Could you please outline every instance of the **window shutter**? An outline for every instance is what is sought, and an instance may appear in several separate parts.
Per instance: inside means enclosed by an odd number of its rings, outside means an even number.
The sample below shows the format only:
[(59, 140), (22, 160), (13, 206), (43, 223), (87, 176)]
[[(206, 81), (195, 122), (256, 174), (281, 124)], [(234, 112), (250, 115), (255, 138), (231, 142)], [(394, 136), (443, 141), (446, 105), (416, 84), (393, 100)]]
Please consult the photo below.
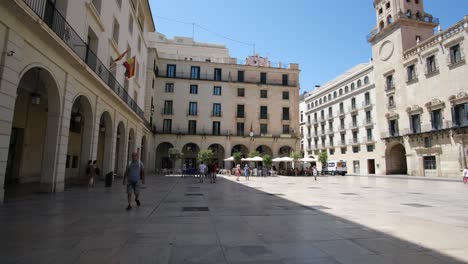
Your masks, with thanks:
[(464, 126), (468, 125), (468, 103), (465, 103), (464, 106), (464, 112), (461, 119), (462, 119), (462, 123)]
[(414, 115), (410, 115), (410, 129), (411, 133), (414, 133), (415, 131), (413, 121), (414, 123), (415, 117)]
[(459, 126), (460, 124), (459, 125), (459, 120), (457, 120), (456, 109), (454, 105), (451, 109), (452, 121), (453, 125), (455, 126)]
[(398, 120), (395, 120), (395, 133), (398, 137), (399, 135), (399, 131)]
[(430, 113), (431, 125), (431, 127), (434, 131), (435, 127), (434, 113), (432, 110)]

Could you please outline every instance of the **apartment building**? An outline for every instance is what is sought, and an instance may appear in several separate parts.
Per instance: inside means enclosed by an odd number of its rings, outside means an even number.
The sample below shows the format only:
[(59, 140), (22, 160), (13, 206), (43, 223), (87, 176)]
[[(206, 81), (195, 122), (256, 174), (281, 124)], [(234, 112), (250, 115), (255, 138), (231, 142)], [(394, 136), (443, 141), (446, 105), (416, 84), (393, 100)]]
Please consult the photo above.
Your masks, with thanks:
[(231, 156), (235, 152), (240, 152), (246, 155), (253, 151), (269, 154), (274, 157), (288, 155), (299, 148), (298, 126), (299, 88), (299, 69), (297, 64), (274, 65), (267, 59), (257, 55), (249, 57), (244, 63), (229, 55), (229, 50), (222, 45), (194, 42), (192, 38), (178, 37), (170, 39), (159, 33), (151, 34), (150, 45), (153, 50), (151, 54), (155, 56), (154, 71), (157, 76), (153, 90), (153, 103), (155, 115), (153, 119), (156, 135), (156, 168), (170, 168), (174, 166), (168, 156), (168, 149), (174, 147), (182, 150), (184, 154), (183, 162), (187, 167), (196, 164), (196, 157), (199, 150), (212, 149), (215, 153), (219, 167), (231, 167), (231, 162), (224, 163), (224, 159)]
[(461, 171), (468, 163), (468, 68), (466, 63), (465, 54), (468, 50), (468, 16), (443, 31), (439, 26), (439, 20), (426, 12), (423, 0), (374, 0), (374, 6), (376, 11), (377, 25), (367, 37), (372, 46), (376, 93), (377, 115), (382, 143), (377, 146), (377, 152), (384, 154), (385, 158), (382, 162), (383, 174), (403, 174), (433, 177), (461, 177)]
[(304, 153), (308, 156), (318, 157), (321, 152), (326, 151), (330, 160), (346, 160), (348, 164), (348, 171), (352, 174), (371, 174), (380, 173), (381, 167), (380, 156), (376, 150), (376, 146), (382, 143), (375, 137), (378, 130), (378, 123), (375, 119), (376, 114), (374, 74), (373, 65), (369, 63), (364, 63), (356, 66), (335, 79), (312, 91), (305, 94), (302, 102), (301, 125), (302, 143), (304, 147)]
[[(54, 1), (34, 0), (0, 1), (0, 109), (0, 202), (4, 198), (4, 193), (26, 185), (37, 186), (36, 191), (55, 192), (63, 191), (66, 183), (86, 179), (85, 171), (88, 160), (96, 160), (103, 173), (115, 171), (119, 174), (123, 173), (130, 152), (139, 151), (144, 162), (155, 158), (153, 133), (142, 109), (146, 109), (147, 49), (146, 45), (148, 33), (155, 30), (148, 0), (111, 1), (97, 0), (58, 0)], [(135, 76), (125, 79), (123, 62), (135, 56)], [(115, 64), (114, 60), (123, 54), (123, 58)], [(152, 169), (153, 162), (147, 162), (148, 169)]]

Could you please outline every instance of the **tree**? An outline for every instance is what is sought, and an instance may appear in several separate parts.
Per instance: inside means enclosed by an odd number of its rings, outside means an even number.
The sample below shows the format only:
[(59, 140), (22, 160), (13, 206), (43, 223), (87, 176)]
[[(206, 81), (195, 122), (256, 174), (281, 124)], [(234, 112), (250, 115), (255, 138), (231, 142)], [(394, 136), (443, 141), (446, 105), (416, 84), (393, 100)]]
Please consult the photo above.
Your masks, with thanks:
[(206, 164), (210, 164), (213, 159), (214, 155), (213, 151), (210, 149), (206, 150), (203, 150), (198, 153), (197, 160)]
[(170, 148), (168, 151), (169, 158), (170, 158), (173, 163), (173, 167), (175, 170), (175, 165), (177, 161), (183, 157), (183, 154), (181, 150), (174, 148)]
[[(271, 168), (272, 162), (272, 157), (270, 155), (266, 154), (264, 154), (263, 157), (263, 164), (264, 162), (266, 169), (267, 167), (267, 172), (268, 174), (268, 170)], [(267, 173), (266, 175), (268, 175)]]
[(291, 151), (290, 158), (292, 158), (293, 159), (295, 171), (295, 176), (297, 176), (297, 170), (298, 172), (297, 165), (296, 167), (298, 161), (303, 157), (303, 154), (301, 152), (297, 151), (293, 151), (292, 153)]
[(257, 151), (252, 151), (254, 152), (250, 152), (248, 155), (249, 158), (253, 158), (254, 157), (262, 155)]
[(322, 170), (324, 170), (327, 165), (328, 157), (328, 155), (326, 151), (322, 151), (319, 155), (318, 159), (319, 161), (320, 163), (321, 161), (322, 166)]
[(234, 152), (236, 153), (233, 153), (234, 162), (237, 164), (240, 164), (242, 157), (242, 153), (238, 152)]

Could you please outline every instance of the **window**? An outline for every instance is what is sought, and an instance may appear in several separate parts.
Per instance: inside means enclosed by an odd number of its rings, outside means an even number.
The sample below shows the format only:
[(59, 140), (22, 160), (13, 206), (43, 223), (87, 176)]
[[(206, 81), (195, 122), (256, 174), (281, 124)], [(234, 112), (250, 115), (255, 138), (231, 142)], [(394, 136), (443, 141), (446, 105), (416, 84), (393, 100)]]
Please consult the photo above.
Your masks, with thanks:
[(434, 156), (425, 156), (423, 157), (424, 169), (427, 170), (436, 170), (436, 157)]
[[(330, 155), (334, 155), (335, 151), (334, 149), (329, 149), (329, 151)], [(332, 144), (332, 146), (333, 146), (333, 145)]]
[(380, 13), (378, 14), (382, 14), (383, 13), (383, 9), (381, 7), (378, 12)]
[(367, 141), (373, 141), (373, 134), (372, 129), (367, 129), (366, 132), (367, 137)]
[(432, 129), (434, 130), (438, 130), (442, 129), (442, 114), (441, 109), (439, 109), (431, 111), (430, 115), (431, 117), (431, 121)]
[(288, 125), (283, 125), (283, 134), (287, 134), (291, 133), (289, 132), (290, 130), (290, 126)]
[(465, 104), (461, 104), (455, 105), (452, 109), (452, 119), (454, 126), (467, 126), (468, 124), (468, 103), (463, 103)]
[(237, 96), (242, 97), (246, 96), (245, 95), (245, 89), (243, 88), (238, 88), (237, 91)]
[(347, 85), (345, 88), (345, 93), (348, 93), (349, 89)]
[(260, 119), (268, 119), (268, 110), (267, 106), (260, 106)]
[(196, 135), (197, 131), (197, 121), (195, 120), (189, 120), (188, 123), (188, 134), (191, 135)]
[(214, 80), (217, 81), (221, 81), (222, 77), (222, 69), (220, 68), (215, 68), (214, 71)]
[(113, 30), (113, 36), (112, 34), (114, 41), (118, 44), (119, 42), (119, 34), (120, 28), (119, 24), (115, 18), (114, 17)]
[(300, 122), (303, 122), (303, 118), (304, 120), (303, 115), (304, 115), (302, 110), (301, 112), (300, 110)]
[(387, 18), (387, 24), (389, 25), (393, 23), (393, 18), (390, 14)]
[(282, 110), (282, 120), (290, 120), (289, 109), (289, 107), (283, 107)]
[(358, 88), (362, 86), (362, 81), (360, 80), (357, 81), (357, 86)]
[(410, 116), (410, 129), (413, 134), (420, 133), (421, 131), (420, 115), (419, 114), (415, 114)]
[(389, 135), (392, 136), (399, 136), (398, 120), (394, 119), (396, 120), (389, 120)]
[(424, 147), (427, 148), (431, 148), (432, 146), (432, 138), (430, 137), (424, 137)]
[(345, 147), (343, 148), (341, 148), (341, 154), (346, 154), (347, 150), (347, 148)]
[(213, 109), (212, 116), (217, 117), (221, 117), (222, 115), (221, 108), (221, 104), (219, 103), (214, 103), (213, 105)]
[(245, 132), (245, 127), (244, 123), (237, 123), (236, 129), (237, 133), (237, 136), (244, 136)]
[(411, 18), (412, 16), (412, 12), (409, 8), (406, 12), (406, 17)]
[(163, 133), (171, 133), (172, 131), (172, 119), (164, 119), (163, 122)]
[(262, 84), (266, 84), (267, 78), (267, 73), (263, 72), (261, 73), (260, 74), (260, 83)]
[(337, 98), (337, 94), (336, 90), (333, 94), (333, 97), (334, 99)]
[(244, 110), (245, 106), (243, 105), (237, 105), (237, 109), (236, 116), (238, 118), (243, 118), (245, 117), (245, 113)]
[(371, 93), (367, 92), (365, 94), (365, 105), (370, 105), (371, 103), (370, 94)]
[(332, 107), (329, 107), (328, 110), (328, 117), (331, 117), (329, 118), (333, 117), (333, 112)]
[(176, 76), (176, 65), (172, 64), (168, 64), (167, 67), (167, 77), (171, 78), (175, 78)]
[(173, 113), (173, 101), (171, 100), (166, 100), (165, 102), (164, 100), (164, 104), (163, 113), (166, 115), (172, 115)]
[(282, 77), (282, 84), (283, 86), (287, 86), (288, 84), (288, 74), (283, 74)]
[(460, 44), (458, 44), (451, 47), (450, 48), (450, 62), (451, 64), (455, 64), (460, 62), (462, 61), (462, 57), (460, 48)]
[(212, 123), (212, 135), (218, 136), (220, 135), (221, 123), (218, 121), (216, 121)]
[(190, 94), (198, 94), (198, 85), (190, 85)]
[(198, 115), (198, 111), (197, 102), (189, 102), (189, 115), (192, 116), (196, 116)]
[(366, 146), (367, 150), (367, 152), (374, 152), (375, 146), (376, 145), (371, 144)]
[(165, 93), (173, 93), (174, 91), (174, 83), (166, 83), (165, 86)]
[(268, 90), (260, 90), (260, 98), (268, 98)]
[(244, 76), (245, 72), (243, 71), (238, 71), (238, 82), (244, 82)]
[(384, 21), (380, 21), (379, 26), (379, 30), (382, 31), (384, 29), (385, 25)]
[(353, 128), (357, 127), (357, 115), (352, 115), (352, 126)]
[(351, 86), (351, 91), (355, 90), (355, 84), (353, 83), (351, 83), (350, 88)]
[(131, 36), (133, 33), (133, 17), (131, 13), (129, 14), (129, 18), (128, 29)]
[(340, 129), (343, 130), (345, 129), (345, 119), (343, 118), (341, 119), (340, 120)]
[(407, 67), (407, 78), (408, 82), (415, 81), (417, 80), (416, 71), (415, 65), (414, 64)]
[(388, 108), (394, 108), (395, 106), (394, 98), (393, 96), (389, 96), (388, 99)]
[(343, 93), (343, 90), (341, 88), (339, 91), (339, 95), (340, 97)]
[(372, 120), (371, 111), (366, 111), (366, 124), (372, 124)]
[(351, 100), (351, 107), (354, 111), (357, 107), (356, 106), (356, 100), (357, 99), (353, 98)]
[(390, 2), (387, 2), (386, 5), (386, 9), (389, 9), (391, 5)]
[(367, 75), (364, 79), (364, 84), (366, 85), (370, 83), (369, 78)]
[(353, 153), (359, 153), (360, 149), (359, 146), (354, 146), (352, 147)]
[(260, 132), (263, 136), (264, 135), (268, 134), (268, 125), (266, 124), (260, 124)]
[(339, 104), (339, 108), (340, 114), (344, 114), (344, 104), (342, 102)]
[(222, 90), (223, 89), (219, 86), (215, 86), (213, 89), (213, 95), (217, 96), (221, 96)]
[(394, 89), (395, 86), (394, 85), (393, 75), (388, 75), (386, 78), (386, 89), (387, 91), (390, 90)]
[(196, 66), (192, 66), (191, 69), (191, 79), (200, 79), (200, 67)]
[(426, 73), (429, 74), (434, 73), (438, 70), (437, 68), (435, 55), (431, 55), (433, 56), (429, 56), (426, 60)]
[(282, 94), (282, 99), (285, 100), (289, 100), (289, 91), (283, 91)]

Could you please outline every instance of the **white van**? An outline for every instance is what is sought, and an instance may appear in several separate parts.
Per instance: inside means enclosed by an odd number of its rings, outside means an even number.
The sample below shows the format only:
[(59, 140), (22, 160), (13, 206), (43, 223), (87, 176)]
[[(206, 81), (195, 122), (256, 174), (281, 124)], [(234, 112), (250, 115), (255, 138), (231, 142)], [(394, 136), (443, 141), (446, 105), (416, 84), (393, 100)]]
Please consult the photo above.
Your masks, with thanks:
[(328, 173), (332, 175), (339, 174), (343, 176), (345, 176), (347, 173), (347, 164), (345, 160), (338, 160), (336, 161), (328, 161), (327, 172)]

